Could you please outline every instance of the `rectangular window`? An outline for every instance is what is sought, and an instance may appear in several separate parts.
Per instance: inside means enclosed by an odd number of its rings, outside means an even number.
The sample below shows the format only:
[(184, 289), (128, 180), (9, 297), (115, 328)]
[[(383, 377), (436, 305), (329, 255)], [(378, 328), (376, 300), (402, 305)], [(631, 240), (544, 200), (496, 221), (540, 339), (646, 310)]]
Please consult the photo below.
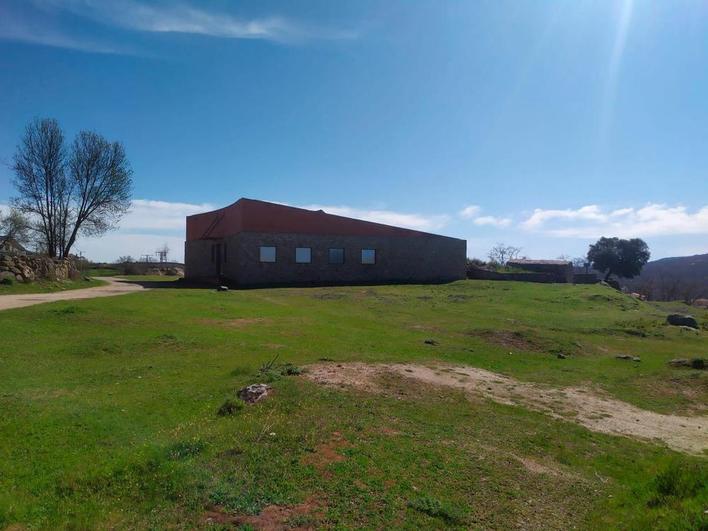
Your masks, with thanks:
[(329, 248), (329, 264), (343, 264), (345, 256), (344, 249), (342, 248)]
[(376, 264), (376, 249), (361, 249), (361, 264)]
[(276, 262), (276, 247), (272, 246), (260, 246), (260, 262), (264, 262), (271, 263)]
[(311, 263), (311, 248), (307, 247), (298, 247), (295, 251), (295, 259), (296, 263)]

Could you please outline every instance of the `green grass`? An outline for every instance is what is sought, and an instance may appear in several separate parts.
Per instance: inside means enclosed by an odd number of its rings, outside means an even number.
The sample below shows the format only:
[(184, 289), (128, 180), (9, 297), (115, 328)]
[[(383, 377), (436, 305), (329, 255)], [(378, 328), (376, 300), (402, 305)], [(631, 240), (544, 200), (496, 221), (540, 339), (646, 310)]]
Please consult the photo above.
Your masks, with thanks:
[(78, 280), (56, 281), (51, 281), (41, 280), (28, 283), (18, 282), (14, 282), (10, 285), (0, 283), (0, 295), (43, 293), (47, 293), (100, 286), (107, 282), (96, 279), (86, 280), (82, 278)]
[[(669, 368), (669, 358), (707, 356), (706, 329), (696, 334), (664, 325), (665, 308), (634, 300), (604, 287), (465, 281), (447, 285), (217, 291), (166, 288), (112, 298), (54, 303), (0, 313), (0, 524), (50, 528), (123, 528), (206, 527), (205, 511), (216, 506), (227, 515), (254, 515), (268, 505), (314, 504), (312, 514), (291, 516), (290, 524), (345, 528), (545, 528), (699, 529), (708, 527), (707, 459), (679, 454), (660, 445), (601, 434), (515, 406), (507, 406), (390, 377), (384, 395), (320, 387), (295, 374), (273, 378), (274, 395), (252, 407), (229, 406), (238, 388), (260, 380), (258, 369), (278, 355), (278, 362), (300, 366), (325, 358), (340, 361), (452, 362), (482, 367), (525, 380), (562, 386), (589, 385), (638, 406), (665, 413), (690, 414), (708, 402), (707, 372)], [(547, 473), (531, 472), (518, 458), (527, 458), (546, 467)], [(614, 359), (619, 352), (642, 357), (641, 364)], [(708, 311), (693, 312), (702, 323), (708, 322)]]
[(83, 275), (91, 277), (112, 276), (117, 276), (121, 274), (121, 272), (119, 269), (111, 267), (94, 267), (81, 271)]

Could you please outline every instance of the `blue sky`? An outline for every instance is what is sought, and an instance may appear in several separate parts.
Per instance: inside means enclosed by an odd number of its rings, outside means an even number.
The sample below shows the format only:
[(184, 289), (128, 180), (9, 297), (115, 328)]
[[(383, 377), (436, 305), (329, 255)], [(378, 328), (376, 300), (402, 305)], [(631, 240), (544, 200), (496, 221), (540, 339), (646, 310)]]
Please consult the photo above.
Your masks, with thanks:
[(645, 237), (656, 257), (708, 253), (708, 3), (701, 1), (454, 1), (274, 1), (4, 0), (0, 4), (0, 163), (0, 205), (12, 196), (10, 160), (26, 123), (36, 116), (58, 118), (70, 138), (80, 129), (93, 129), (125, 145), (135, 173), (135, 206), (116, 232), (78, 244), (92, 258), (109, 260), (123, 254), (144, 255), (167, 241), (175, 258), (181, 258), (185, 214), (225, 205), (242, 196), (276, 201), (467, 238), (469, 255), (483, 257), (496, 241), (516, 245), (529, 257), (579, 256), (599, 235)]

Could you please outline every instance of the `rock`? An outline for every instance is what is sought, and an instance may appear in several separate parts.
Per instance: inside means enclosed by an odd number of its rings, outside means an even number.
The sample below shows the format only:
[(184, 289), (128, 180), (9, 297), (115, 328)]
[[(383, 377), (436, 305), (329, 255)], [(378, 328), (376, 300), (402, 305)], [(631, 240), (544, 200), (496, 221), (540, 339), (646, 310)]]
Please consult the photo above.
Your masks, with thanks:
[(436, 346), (440, 343), (434, 339), (427, 339), (423, 341), (425, 342), (424, 343), (428, 345)]
[(268, 396), (271, 387), (266, 384), (259, 383), (257, 384), (252, 384), (239, 390), (237, 394), (239, 398), (247, 403), (254, 403)]
[(641, 362), (641, 358), (639, 357), (632, 357), (632, 361), (637, 362)]
[(225, 286), (221, 285), (217, 287), (216, 290), (222, 292), (229, 291), (229, 290), (228, 286)]
[(669, 314), (666, 320), (668, 324), (675, 326), (687, 326), (696, 329), (698, 328), (698, 324), (696, 320), (693, 316), (689, 315), (677, 314)]
[(627, 360), (631, 360), (633, 357), (631, 355), (625, 354), (620, 354), (615, 356), (616, 359)]
[(669, 361), (668, 364), (674, 367), (687, 367), (699, 370), (705, 370), (707, 363), (705, 359), (701, 358), (685, 359), (687, 358), (677, 358)]
[(567, 355), (566, 355), (562, 353), (558, 353), (557, 356), (558, 359), (567, 359)]
[(0, 271), (0, 281), (7, 279), (14, 281), (15, 279), (15, 275), (12, 274), (12, 273), (5, 271)]

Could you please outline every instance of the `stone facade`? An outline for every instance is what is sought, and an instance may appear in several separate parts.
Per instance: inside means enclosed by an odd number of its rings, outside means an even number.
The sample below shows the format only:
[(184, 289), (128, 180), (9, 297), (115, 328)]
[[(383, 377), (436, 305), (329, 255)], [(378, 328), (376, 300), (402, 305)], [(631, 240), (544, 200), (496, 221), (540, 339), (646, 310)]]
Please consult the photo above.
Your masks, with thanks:
[(66, 280), (79, 278), (80, 274), (74, 262), (70, 260), (65, 260), (53, 259), (42, 256), (19, 255), (9, 254), (0, 254), (0, 280), (5, 279), (9, 279), (19, 282), (30, 282), (41, 279), (52, 280)]
[[(323, 235), (319, 234), (243, 232), (218, 239), (187, 241), (185, 249), (185, 268), (188, 279), (207, 281), (221, 280), (238, 286), (311, 284), (349, 284), (405, 282), (410, 283), (446, 282), (465, 278), (466, 241), (458, 239), (435, 235), (393, 236)], [(276, 262), (260, 262), (260, 246), (276, 247)], [(311, 248), (311, 263), (296, 263), (294, 250), (299, 247)], [(329, 249), (344, 249), (344, 264), (329, 264)], [(375, 249), (376, 259), (375, 264), (361, 264), (361, 249)]]

